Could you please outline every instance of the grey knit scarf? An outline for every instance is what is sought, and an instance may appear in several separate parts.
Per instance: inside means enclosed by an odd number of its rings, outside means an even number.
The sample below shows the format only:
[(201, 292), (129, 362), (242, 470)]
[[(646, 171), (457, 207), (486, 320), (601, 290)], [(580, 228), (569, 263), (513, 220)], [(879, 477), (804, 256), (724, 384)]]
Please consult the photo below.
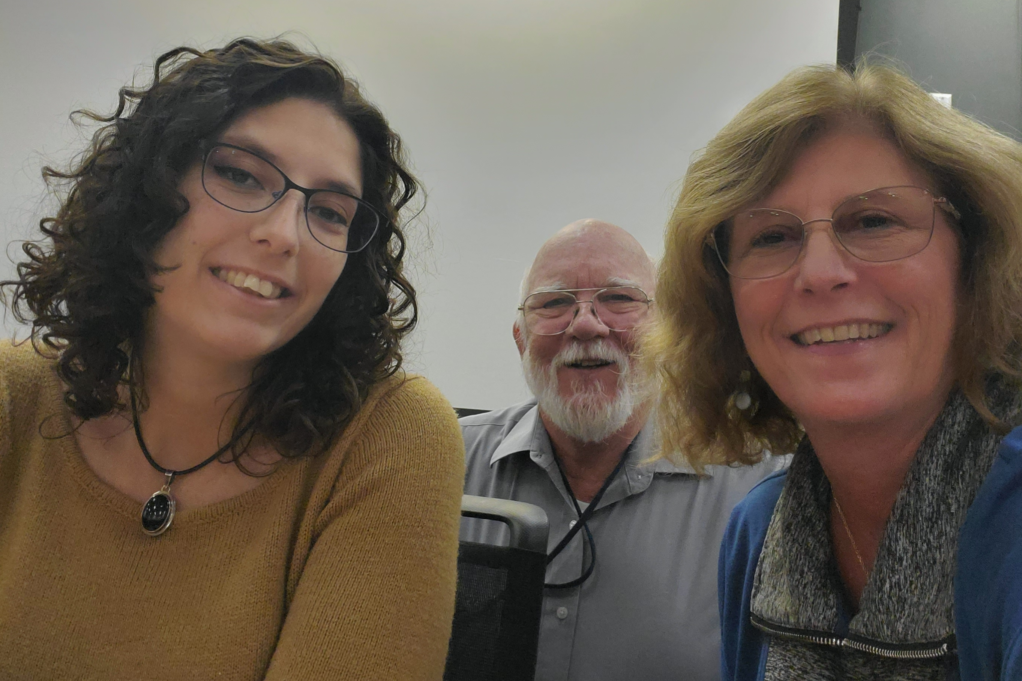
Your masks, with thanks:
[[(954, 642), (953, 580), (956, 566), (957, 536), (968, 509), (994, 460), (1000, 438), (980, 417), (962, 393), (955, 391), (921, 445), (892, 510), (870, 575), (861, 596), (860, 611), (849, 619), (841, 613), (849, 612), (833, 555), (829, 531), (830, 485), (807, 438), (803, 440), (795, 455), (770, 523), (756, 573), (751, 603), (754, 624), (771, 634), (765, 672), (766, 680), (884, 679), (925, 680), (958, 678)], [(1011, 422), (1018, 421), (1019, 392), (994, 384), (995, 413)]]

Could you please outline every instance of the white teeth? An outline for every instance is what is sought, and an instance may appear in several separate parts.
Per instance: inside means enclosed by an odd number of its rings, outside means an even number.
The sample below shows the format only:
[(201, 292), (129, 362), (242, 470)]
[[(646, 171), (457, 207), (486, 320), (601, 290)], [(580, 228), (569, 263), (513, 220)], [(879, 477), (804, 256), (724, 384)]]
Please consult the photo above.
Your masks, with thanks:
[(888, 325), (880, 324), (861, 323), (857, 324), (853, 323), (848, 325), (841, 325), (833, 327), (821, 327), (804, 331), (798, 334), (798, 341), (804, 345), (811, 345), (821, 342), (825, 343), (859, 339), (868, 339), (875, 338), (886, 333), (889, 329)]
[(218, 269), (214, 272), (219, 279), (235, 287), (250, 290), (267, 299), (278, 299), (282, 293), (282, 288), (272, 282), (261, 279), (251, 274), (239, 271), (222, 269)]

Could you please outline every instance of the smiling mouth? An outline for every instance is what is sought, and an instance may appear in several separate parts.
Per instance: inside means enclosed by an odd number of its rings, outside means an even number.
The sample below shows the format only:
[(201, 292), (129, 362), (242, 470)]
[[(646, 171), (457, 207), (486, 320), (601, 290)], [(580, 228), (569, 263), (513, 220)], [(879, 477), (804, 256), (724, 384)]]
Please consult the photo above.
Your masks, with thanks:
[(220, 268), (211, 268), (211, 272), (222, 281), (245, 292), (265, 299), (274, 300), (292, 295), (289, 290), (245, 272)]
[(789, 337), (799, 346), (809, 346), (819, 344), (871, 340), (885, 335), (893, 329), (894, 325), (889, 323), (855, 323), (830, 327), (819, 327), (805, 330)]
[(565, 367), (576, 369), (593, 369), (612, 365), (614, 362), (602, 359), (586, 359), (564, 364)]

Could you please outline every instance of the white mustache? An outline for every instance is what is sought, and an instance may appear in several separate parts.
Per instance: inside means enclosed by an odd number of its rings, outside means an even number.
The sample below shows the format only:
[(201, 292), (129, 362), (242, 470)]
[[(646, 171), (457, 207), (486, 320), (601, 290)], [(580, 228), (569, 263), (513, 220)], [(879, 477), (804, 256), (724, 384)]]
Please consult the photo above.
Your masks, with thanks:
[(555, 368), (583, 361), (603, 361), (616, 363), (623, 370), (628, 368), (629, 356), (626, 352), (602, 339), (585, 342), (574, 342), (562, 348), (551, 361), (551, 365)]

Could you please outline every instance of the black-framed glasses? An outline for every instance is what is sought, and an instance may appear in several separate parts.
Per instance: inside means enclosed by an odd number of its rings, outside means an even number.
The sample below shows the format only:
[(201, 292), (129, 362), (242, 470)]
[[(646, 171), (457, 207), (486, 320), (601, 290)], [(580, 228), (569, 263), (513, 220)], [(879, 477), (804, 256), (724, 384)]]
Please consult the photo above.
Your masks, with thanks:
[(295, 183), (272, 163), (253, 152), (230, 144), (218, 143), (208, 149), (203, 157), (202, 184), (207, 194), (216, 202), (230, 209), (245, 213), (257, 213), (270, 208), (291, 189), (296, 189), (305, 196), (304, 213), (308, 229), (315, 240), (330, 250), (345, 253), (355, 253), (365, 248), (376, 233), (383, 218), (377, 210), (359, 198), (340, 191), (305, 188)]
[(789, 270), (798, 259), (805, 245), (809, 224), (826, 221), (838, 243), (853, 256), (868, 262), (879, 263), (900, 260), (921, 252), (931, 240), (937, 208), (943, 210), (958, 221), (960, 214), (945, 197), (936, 198), (925, 188), (911, 186), (881, 187), (852, 197), (837, 206), (831, 218), (806, 221), (787, 211), (767, 208), (747, 210), (737, 214), (717, 227), (710, 235), (710, 240), (725, 270), (733, 277), (745, 279), (762, 279), (777, 276)]
[[(543, 291), (529, 295), (518, 309), (522, 312), (526, 331), (538, 335), (556, 335), (564, 333), (578, 314), (581, 304), (586, 303), (590, 304), (596, 317), (612, 331), (625, 331), (634, 327), (645, 315), (652, 301), (641, 288), (629, 286), (574, 289)], [(579, 300), (575, 293), (594, 292), (590, 300)]]

